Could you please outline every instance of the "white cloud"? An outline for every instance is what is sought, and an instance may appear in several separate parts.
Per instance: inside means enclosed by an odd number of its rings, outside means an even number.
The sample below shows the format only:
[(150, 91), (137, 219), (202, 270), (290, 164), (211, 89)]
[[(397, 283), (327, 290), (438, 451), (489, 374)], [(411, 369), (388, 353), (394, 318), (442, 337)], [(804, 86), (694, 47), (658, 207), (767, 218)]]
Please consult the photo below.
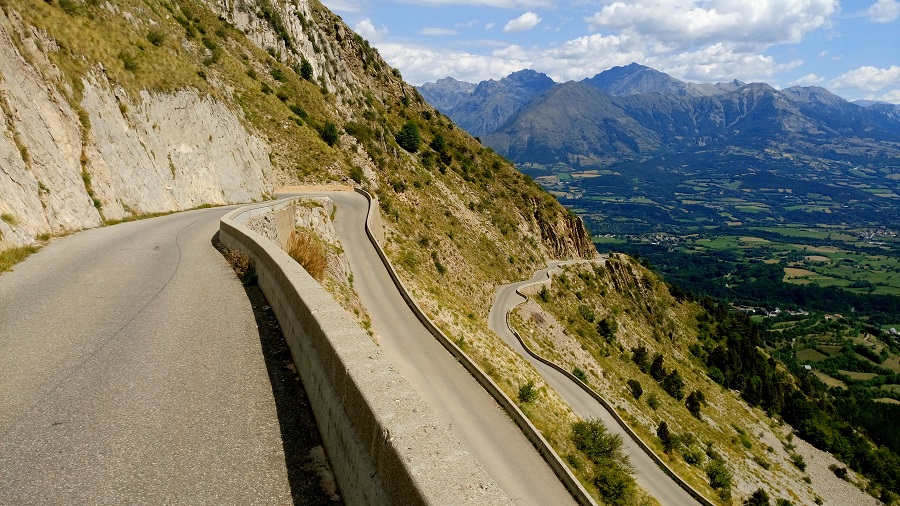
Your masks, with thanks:
[(900, 104), (900, 88), (887, 91), (879, 96), (872, 97), (872, 99), (895, 104)]
[(450, 76), (462, 81), (477, 82), (499, 76), (504, 76), (515, 71), (531, 67), (531, 61), (504, 58), (488, 55), (478, 55), (463, 51), (441, 50), (407, 44), (381, 44), (379, 50), (389, 64), (402, 70), (404, 79), (413, 84), (419, 84)]
[(893, 88), (900, 87), (900, 66), (892, 66), (886, 69), (882, 69), (870, 66), (863, 66), (845, 73), (832, 80), (831, 85), (836, 88), (847, 88), (875, 92), (889, 88)]
[(355, 25), (354, 31), (364, 38), (374, 42), (386, 36), (388, 32), (387, 27), (383, 25), (379, 29), (374, 25), (370, 19), (366, 18)]
[(888, 23), (893, 21), (900, 17), (900, 3), (896, 0), (879, 0), (867, 9), (866, 13), (872, 21), (880, 23)]
[[(704, 82), (729, 81), (736, 78), (747, 82), (768, 81), (780, 72), (797, 68), (802, 62), (798, 60), (779, 62), (772, 57), (738, 48), (735, 44), (718, 43), (691, 50), (675, 51), (659, 42), (631, 32), (613, 35), (595, 34), (577, 38), (549, 48), (503, 45), (494, 49), (487, 56), (466, 51), (452, 51), (396, 44), (379, 44), (379, 50), (389, 63), (401, 69), (405, 78), (415, 84), (451, 76), (464, 81), (475, 82), (502, 77), (514, 71), (529, 68), (545, 73), (558, 82), (583, 79), (613, 67), (637, 62), (667, 73), (679, 79)], [(501, 45), (502, 41), (481, 41), (475, 46), (481, 48)]]
[(485, 24), (485, 30), (492, 30), (496, 25), (496, 24), (492, 22), (489, 22)]
[(839, 0), (637, 0), (632, 2), (617, 1), (607, 5), (586, 20), (592, 27), (635, 31), (652, 35), (664, 43), (685, 47), (690, 45), (718, 42), (732, 42), (764, 47), (775, 43), (798, 43), (808, 32), (828, 25), (832, 16), (840, 11)]
[(524, 31), (530, 30), (536, 26), (541, 22), (541, 18), (536, 13), (529, 11), (510, 21), (504, 26), (503, 31), (504, 33)]
[(455, 30), (443, 28), (427, 27), (420, 30), (419, 33), (420, 35), (431, 36), (444, 36), (457, 35), (459, 32)]
[(824, 82), (824, 78), (813, 73), (811, 73), (804, 76), (789, 83), (790, 85), (795, 86), (809, 86), (818, 85)]
[(676, 54), (657, 56), (650, 65), (677, 78), (701, 82), (728, 81), (737, 78), (746, 82), (766, 81), (779, 72), (793, 69), (803, 64), (798, 59), (784, 63), (778, 63), (771, 56), (739, 50), (733, 43), (717, 43), (692, 51), (684, 51)]
[(417, 5), (431, 5), (435, 6), (450, 5), (462, 5), (510, 9), (533, 8), (551, 8), (555, 6), (557, 0), (401, 0), (402, 3), (411, 3)]
[(331, 10), (336, 12), (355, 13), (363, 12), (368, 7), (367, 2), (351, 0), (324, 0), (323, 4), (324, 4)]

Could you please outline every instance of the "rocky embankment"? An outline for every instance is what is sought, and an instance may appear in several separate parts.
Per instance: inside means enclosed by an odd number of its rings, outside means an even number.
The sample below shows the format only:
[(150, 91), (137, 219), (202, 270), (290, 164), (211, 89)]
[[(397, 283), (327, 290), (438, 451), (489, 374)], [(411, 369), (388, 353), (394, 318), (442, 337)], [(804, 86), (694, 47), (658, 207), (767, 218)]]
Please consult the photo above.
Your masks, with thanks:
[(221, 102), (187, 88), (173, 93), (142, 92), (136, 100), (109, 81), (102, 67), (93, 68), (80, 82), (80, 93), (73, 92), (70, 82), (48, 56), (59, 49), (53, 39), (24, 25), (14, 11), (0, 11), (0, 105), (4, 115), (0, 127), (0, 249), (32, 243), (37, 236), (87, 228), (135, 214), (181, 210), (205, 204), (220, 204), (250, 201), (264, 197), (271, 170), (267, 144), (246, 129), (239, 116)]

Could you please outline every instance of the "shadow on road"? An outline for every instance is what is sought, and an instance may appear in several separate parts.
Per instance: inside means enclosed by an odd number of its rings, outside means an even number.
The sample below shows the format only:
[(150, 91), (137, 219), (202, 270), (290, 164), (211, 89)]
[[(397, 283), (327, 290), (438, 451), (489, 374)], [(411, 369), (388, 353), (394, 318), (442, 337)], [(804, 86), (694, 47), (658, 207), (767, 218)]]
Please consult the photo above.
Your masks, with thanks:
[[(334, 480), (327, 466), (321, 438), (305, 389), (297, 373), (288, 347), (275, 316), (262, 292), (254, 282), (243, 285), (255, 316), (261, 346), (275, 401), (282, 439), (288, 479), (295, 505), (336, 505), (343, 504), (335, 490)], [(227, 251), (216, 232), (212, 239), (213, 246), (223, 254)]]

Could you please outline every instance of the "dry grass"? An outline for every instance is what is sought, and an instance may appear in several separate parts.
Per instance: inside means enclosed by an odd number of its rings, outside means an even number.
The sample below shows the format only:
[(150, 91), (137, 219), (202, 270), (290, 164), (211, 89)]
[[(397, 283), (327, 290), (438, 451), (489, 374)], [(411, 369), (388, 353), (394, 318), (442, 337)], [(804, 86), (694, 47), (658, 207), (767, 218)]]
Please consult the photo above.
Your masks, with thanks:
[(324, 247), (318, 239), (308, 232), (296, 230), (292, 233), (290, 238), (286, 247), (286, 252), (296, 261), (315, 279), (321, 282), (323, 278), (328, 265), (327, 255)]
[(38, 251), (40, 248), (36, 246), (30, 246), (15, 247), (0, 251), (0, 273), (10, 270), (16, 264), (22, 261), (30, 255)]
[(244, 283), (249, 283), (255, 278), (255, 270), (253, 261), (247, 254), (239, 250), (228, 250), (224, 255), (226, 259), (233, 269), (240, 280)]

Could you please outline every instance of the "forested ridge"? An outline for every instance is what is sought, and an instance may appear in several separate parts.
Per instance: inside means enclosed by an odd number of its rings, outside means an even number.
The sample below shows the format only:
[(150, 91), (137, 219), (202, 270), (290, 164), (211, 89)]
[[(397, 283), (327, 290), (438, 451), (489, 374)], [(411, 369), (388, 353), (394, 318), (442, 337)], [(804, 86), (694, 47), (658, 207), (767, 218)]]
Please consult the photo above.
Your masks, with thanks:
[(629, 254), (645, 259), (673, 285), (675, 293), (685, 290), (700, 296), (707, 296), (730, 302), (773, 309), (800, 308), (807, 310), (848, 314), (852, 312), (862, 316), (868, 316), (870, 324), (890, 323), (900, 321), (900, 297), (894, 295), (874, 294), (860, 294), (832, 286), (820, 286), (816, 284), (792, 284), (783, 282), (785, 264), (742, 260), (736, 253), (728, 251), (709, 251), (702, 255), (676, 251), (662, 245), (644, 244), (630, 244), (622, 249)]
[(828, 388), (790, 356), (778, 354), (780, 361), (766, 352), (759, 326), (745, 313), (732, 310), (727, 303), (704, 297), (698, 301), (705, 311), (698, 318), (699, 342), (690, 350), (706, 363), (710, 377), (724, 387), (737, 390), (749, 404), (763, 408), (772, 416), (780, 418), (794, 427), (797, 434), (817, 447), (832, 453), (840, 460), (878, 484), (870, 487), (870, 493), (877, 493), (883, 501), (890, 502), (895, 494), (900, 493), (900, 427), (895, 422), (900, 414), (900, 406), (873, 402), (871, 391), (861, 388), (851, 388), (843, 392)]

